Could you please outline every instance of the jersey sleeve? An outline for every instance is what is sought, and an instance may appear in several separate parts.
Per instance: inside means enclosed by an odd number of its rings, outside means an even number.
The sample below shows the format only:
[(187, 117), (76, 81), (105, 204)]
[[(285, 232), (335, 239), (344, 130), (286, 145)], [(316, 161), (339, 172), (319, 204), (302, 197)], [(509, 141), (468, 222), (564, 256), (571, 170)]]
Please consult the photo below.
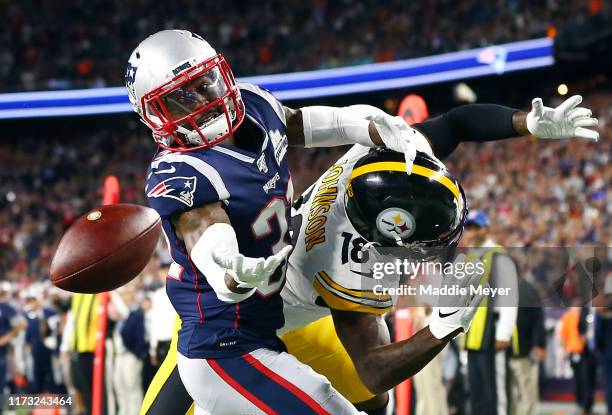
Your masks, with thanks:
[(265, 99), (272, 108), (284, 125), (286, 125), (286, 120), (285, 115), (284, 108), (281, 102), (269, 91), (264, 88), (258, 86), (254, 84), (248, 83), (238, 83), (239, 88), (245, 90), (249, 91)]
[(158, 212), (161, 217), (166, 217), (212, 203), (229, 199), (230, 195), (220, 174), (212, 165), (195, 156), (181, 153), (169, 153), (158, 158), (152, 162), (150, 171), (148, 174), (145, 192), (149, 205)]
[(393, 307), (393, 297), (387, 294), (377, 293), (374, 285), (376, 284), (370, 278), (362, 277), (355, 275), (354, 280), (352, 284), (347, 284), (345, 280), (335, 277), (324, 271), (320, 271), (315, 274), (313, 281), (314, 288), (330, 308), (338, 310), (370, 313), (375, 314), (384, 314), (391, 311)]

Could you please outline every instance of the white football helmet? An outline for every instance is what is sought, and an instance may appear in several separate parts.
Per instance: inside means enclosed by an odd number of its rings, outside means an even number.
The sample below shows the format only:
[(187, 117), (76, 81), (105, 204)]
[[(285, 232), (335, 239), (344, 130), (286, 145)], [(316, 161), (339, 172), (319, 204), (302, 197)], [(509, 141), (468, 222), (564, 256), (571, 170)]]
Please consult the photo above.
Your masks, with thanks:
[(150, 36), (139, 44), (129, 58), (125, 79), (130, 101), (143, 121), (153, 132), (153, 138), (161, 147), (174, 151), (189, 151), (212, 146), (232, 135), (242, 122), (245, 114), (244, 104), (232, 73), (223, 56), (219, 54), (200, 36), (185, 30), (164, 30)]

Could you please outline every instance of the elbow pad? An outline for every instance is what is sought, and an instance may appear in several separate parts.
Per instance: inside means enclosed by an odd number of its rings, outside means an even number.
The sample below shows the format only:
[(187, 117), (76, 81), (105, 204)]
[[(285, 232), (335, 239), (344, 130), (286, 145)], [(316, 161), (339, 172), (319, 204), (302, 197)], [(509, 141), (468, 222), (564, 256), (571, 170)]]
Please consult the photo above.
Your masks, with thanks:
[(245, 293), (235, 293), (230, 290), (225, 282), (226, 270), (218, 265), (212, 258), (212, 252), (220, 256), (232, 256), (239, 253), (237, 239), (235, 231), (232, 226), (226, 223), (216, 223), (208, 227), (194, 246), (190, 254), (192, 260), (196, 266), (204, 275), (208, 282), (214, 290), (219, 300), (229, 303), (234, 303), (242, 301), (254, 294), (255, 288)]
[(347, 144), (360, 144), (367, 147), (373, 147), (375, 146), (370, 137), (369, 132), (369, 127), (370, 121), (364, 118), (365, 113), (362, 108), (354, 109), (350, 107), (336, 108), (338, 107), (317, 106), (301, 107), (305, 142), (305, 148), (316, 147), (329, 147)]

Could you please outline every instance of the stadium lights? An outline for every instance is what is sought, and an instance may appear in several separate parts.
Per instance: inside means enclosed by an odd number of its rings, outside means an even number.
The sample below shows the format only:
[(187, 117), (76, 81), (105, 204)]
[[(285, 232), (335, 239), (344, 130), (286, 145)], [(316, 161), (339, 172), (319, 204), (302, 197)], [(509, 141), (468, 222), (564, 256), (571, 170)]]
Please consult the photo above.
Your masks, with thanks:
[(558, 85), (557, 90), (558, 94), (562, 96), (566, 95), (568, 92), (568, 87), (565, 83)]
[[(420, 58), (331, 69), (238, 78), (238, 81), (249, 82), (259, 85), (273, 92), (278, 99), (286, 101), (410, 87), (482, 76), (493, 75), (554, 65), (553, 40), (548, 37)], [(120, 113), (133, 111), (124, 87), (108, 87), (76, 90), (29, 92), (0, 94), (0, 119), (6, 119)]]

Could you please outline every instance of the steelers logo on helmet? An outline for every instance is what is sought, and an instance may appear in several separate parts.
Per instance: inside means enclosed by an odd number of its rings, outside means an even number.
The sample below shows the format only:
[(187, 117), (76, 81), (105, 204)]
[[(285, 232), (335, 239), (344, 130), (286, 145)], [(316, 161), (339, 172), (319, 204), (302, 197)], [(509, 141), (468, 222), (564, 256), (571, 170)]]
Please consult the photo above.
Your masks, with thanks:
[(398, 237), (402, 239), (405, 239), (411, 236), (416, 231), (416, 222), (413, 216), (406, 210), (399, 208), (392, 207), (381, 211), (377, 217), (376, 224), (380, 233), (387, 237), (392, 238)]

